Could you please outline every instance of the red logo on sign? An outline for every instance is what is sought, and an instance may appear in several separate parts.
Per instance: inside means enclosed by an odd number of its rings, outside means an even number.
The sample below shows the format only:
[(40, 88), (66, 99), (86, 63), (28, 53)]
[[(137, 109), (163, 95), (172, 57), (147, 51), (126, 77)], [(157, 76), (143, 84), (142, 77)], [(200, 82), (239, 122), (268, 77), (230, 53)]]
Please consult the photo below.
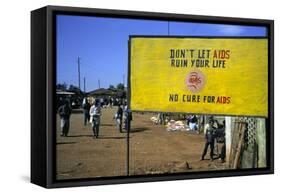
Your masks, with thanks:
[(201, 90), (203, 88), (205, 81), (205, 79), (203, 73), (199, 71), (193, 71), (191, 72), (187, 75), (186, 82), (188, 89), (193, 92), (197, 92)]

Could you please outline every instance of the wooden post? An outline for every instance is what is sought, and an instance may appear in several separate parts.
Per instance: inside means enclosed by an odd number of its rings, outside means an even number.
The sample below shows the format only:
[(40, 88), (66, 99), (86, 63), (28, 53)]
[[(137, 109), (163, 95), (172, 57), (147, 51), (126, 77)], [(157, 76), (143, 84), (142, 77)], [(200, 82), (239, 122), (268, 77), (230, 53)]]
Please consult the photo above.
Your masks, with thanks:
[(228, 116), (226, 117), (225, 118), (225, 135), (226, 151), (226, 159), (225, 157), (226, 162), (226, 166), (228, 166), (230, 161), (230, 156), (232, 136), (232, 131), (231, 124), (232, 118)]
[(245, 126), (246, 126), (245, 123), (239, 122), (238, 125), (239, 137), (238, 144), (234, 159), (233, 168), (236, 169), (237, 169), (239, 161), (240, 161), (240, 157), (243, 144), (244, 144), (244, 140)]
[(130, 115), (131, 117), (130, 113), (131, 114), (130, 110), (126, 110), (128, 111), (127, 114), (127, 120), (126, 118), (127, 125), (127, 138), (126, 136), (127, 143), (127, 154), (126, 171), (128, 177), (130, 174), (129, 168), (130, 166), (130, 134), (131, 126)]
[(257, 131), (256, 135), (258, 150), (258, 166), (259, 168), (266, 167), (266, 162), (267, 164), (266, 157), (266, 129), (265, 120), (264, 118), (261, 118), (257, 119)]

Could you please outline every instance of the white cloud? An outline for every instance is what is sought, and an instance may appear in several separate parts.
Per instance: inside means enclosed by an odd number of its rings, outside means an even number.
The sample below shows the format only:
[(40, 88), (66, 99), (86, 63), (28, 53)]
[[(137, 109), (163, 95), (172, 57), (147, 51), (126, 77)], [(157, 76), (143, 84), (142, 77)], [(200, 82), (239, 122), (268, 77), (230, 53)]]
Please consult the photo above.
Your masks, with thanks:
[(224, 26), (220, 26), (218, 29), (219, 32), (226, 35), (239, 35), (243, 33), (244, 29), (244, 28), (240, 26), (226, 25), (222, 25)]

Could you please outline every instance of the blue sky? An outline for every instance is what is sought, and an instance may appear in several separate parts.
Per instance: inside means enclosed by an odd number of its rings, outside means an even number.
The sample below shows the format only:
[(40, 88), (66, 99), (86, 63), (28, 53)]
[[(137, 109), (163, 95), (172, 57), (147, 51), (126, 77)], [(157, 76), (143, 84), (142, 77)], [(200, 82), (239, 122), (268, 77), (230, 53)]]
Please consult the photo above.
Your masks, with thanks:
[[(125, 86), (127, 81), (128, 46), (129, 35), (168, 35), (168, 22), (164, 21), (125, 19), (107, 18), (87, 16), (77, 16), (57, 15), (57, 83), (64, 83), (78, 86), (77, 60), (79, 55), (81, 59), (80, 65), (81, 79), (81, 88), (83, 91), (83, 78), (86, 77), (86, 91), (91, 91), (98, 88), (98, 81), (99, 79), (101, 88), (108, 88), (110, 84), (115, 86), (119, 83), (123, 83), (123, 75), (125, 78)], [(229, 25), (180, 22), (169, 22), (169, 35), (190, 36), (266, 36), (266, 28), (264, 27)]]

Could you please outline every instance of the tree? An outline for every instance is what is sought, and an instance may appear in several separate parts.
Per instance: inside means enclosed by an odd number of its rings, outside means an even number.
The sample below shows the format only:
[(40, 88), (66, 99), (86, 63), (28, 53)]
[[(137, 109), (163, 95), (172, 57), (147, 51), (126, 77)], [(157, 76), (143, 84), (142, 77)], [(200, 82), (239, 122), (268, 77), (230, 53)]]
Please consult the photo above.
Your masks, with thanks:
[(109, 85), (109, 89), (113, 89), (114, 90), (115, 89), (114, 85)]
[(124, 85), (121, 83), (120, 83), (115, 87), (119, 90), (124, 90)]
[(116, 86), (117, 90), (117, 95), (118, 97), (123, 99), (126, 98), (126, 93), (124, 85), (121, 83), (120, 83)]
[(68, 89), (68, 91), (73, 92), (77, 94), (82, 94), (82, 92), (79, 88), (79, 87), (72, 85), (70, 85)]
[(65, 83), (61, 84), (59, 82), (56, 86), (56, 89), (59, 90), (66, 91), (67, 89), (67, 84)]

